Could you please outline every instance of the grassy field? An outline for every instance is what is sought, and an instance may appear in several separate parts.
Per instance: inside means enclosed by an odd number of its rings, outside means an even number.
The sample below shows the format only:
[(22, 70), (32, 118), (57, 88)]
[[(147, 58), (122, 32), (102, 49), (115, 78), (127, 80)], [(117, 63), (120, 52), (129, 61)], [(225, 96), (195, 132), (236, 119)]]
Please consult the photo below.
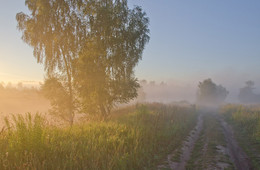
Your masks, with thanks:
[(179, 146), (184, 138), (195, 125), (197, 115), (194, 107), (186, 107), (168, 106), (160, 104), (148, 104), (122, 109), (114, 113), (110, 120), (101, 122), (99, 121), (90, 121), (83, 123), (76, 124), (71, 127), (59, 127), (47, 125), (47, 120), (39, 115), (32, 116), (28, 113), (27, 116), (14, 116), (12, 121), (6, 120), (6, 130), (1, 131), (0, 140), (0, 169), (97, 169), (155, 169), (158, 164), (165, 158), (167, 154)]
[(228, 123), (232, 125), (235, 132), (235, 135), (238, 141), (244, 150), (250, 158), (255, 169), (260, 169), (260, 110), (259, 106), (252, 106), (232, 105), (227, 105), (222, 108), (221, 113), (225, 118)]

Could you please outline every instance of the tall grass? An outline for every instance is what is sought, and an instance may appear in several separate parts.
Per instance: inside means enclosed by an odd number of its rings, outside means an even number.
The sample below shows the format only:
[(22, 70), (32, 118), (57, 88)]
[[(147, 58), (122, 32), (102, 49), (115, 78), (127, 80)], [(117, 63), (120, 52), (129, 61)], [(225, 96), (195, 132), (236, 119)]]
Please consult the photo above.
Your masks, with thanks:
[(223, 107), (221, 111), (222, 114), (226, 119), (233, 127), (235, 131), (235, 134), (243, 148), (251, 158), (252, 162), (254, 165), (256, 169), (260, 169), (260, 108), (257, 106), (230, 105), (232, 104)]
[(252, 139), (260, 143), (260, 109), (257, 108), (252, 106), (251, 107), (239, 105), (227, 105), (222, 108), (222, 112), (229, 121), (238, 127), (240, 127), (242, 131), (240, 132), (246, 134)]
[(196, 116), (194, 108), (183, 108), (158, 104), (144, 105), (139, 106), (134, 109), (129, 109), (129, 112), (122, 115), (118, 115), (105, 122), (96, 121), (75, 125), (71, 127), (51, 127), (46, 124), (44, 118), (38, 115), (32, 116), (28, 113), (25, 117), (21, 116), (13, 117), (12, 123), (6, 120), (6, 126), (8, 130), (2, 133), (0, 137), (0, 169), (96, 169), (155, 169), (156, 165), (171, 151), (177, 147), (195, 124), (196, 120)]

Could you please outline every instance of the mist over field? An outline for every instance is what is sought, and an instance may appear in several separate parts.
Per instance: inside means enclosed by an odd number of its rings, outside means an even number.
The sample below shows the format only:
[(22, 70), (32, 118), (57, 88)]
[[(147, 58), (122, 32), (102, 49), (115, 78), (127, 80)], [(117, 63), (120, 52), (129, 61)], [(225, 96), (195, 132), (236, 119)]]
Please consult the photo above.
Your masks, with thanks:
[[(207, 78), (212, 78), (213, 81), (224, 86), (229, 92), (225, 101), (227, 103), (244, 103), (238, 100), (240, 89), (244, 87), (246, 81), (251, 80), (255, 82), (253, 92), (256, 94), (260, 94), (260, 78), (257, 76), (240, 73), (230, 71), (228, 72), (223, 72), (219, 74), (216, 74), (211, 77), (208, 75), (204, 75), (194, 76), (184, 80), (180, 79), (173, 79), (164, 81), (154, 80), (156, 79), (150, 80), (140, 79), (139, 82), (141, 86), (138, 91), (138, 97), (134, 101), (130, 102), (132, 104), (136, 102), (160, 102), (164, 103), (183, 102), (188, 102), (192, 104), (196, 103), (196, 96), (198, 89), (198, 84), (202, 81)], [(30, 88), (40, 89), (40, 82), (24, 81), (21, 88), (17, 82), (11, 84), (7, 82), (1, 83), (8, 88), (8, 85), (14, 88), (16, 88), (19, 90), (0, 92), (0, 113), (23, 113), (30, 112), (34, 113), (38, 112), (45, 113), (49, 111), (50, 105), (48, 100), (40, 93), (36, 91), (31, 93)], [(27, 88), (27, 92), (21, 92)]]
[(239, 101), (239, 97), (240, 89), (244, 87), (246, 81), (250, 80), (254, 82), (254, 87), (253, 92), (256, 94), (260, 94), (260, 77), (255, 75), (251, 75), (244, 73), (240, 73), (235, 72), (232, 71), (228, 72), (224, 72), (220, 74), (213, 74), (213, 76), (207, 75), (191, 76), (184, 80), (176, 79), (175, 81), (174, 79), (166, 81), (159, 81), (139, 80), (145, 94), (145, 101), (155, 102), (157, 101), (166, 103), (186, 100), (191, 103), (196, 103), (196, 96), (198, 88), (198, 84), (205, 79), (210, 78), (215, 82), (222, 85), (227, 89), (229, 93), (226, 99), (226, 103), (244, 103)]
[(1, 3), (0, 58), (0, 170), (42, 169), (123, 170), (155, 169), (159, 170), (220, 169), (251, 170), (260, 168), (260, 69), (259, 65), (260, 43), (260, 0), (202, 1), (189, 0), (185, 1), (95, 0), (13, 0)]

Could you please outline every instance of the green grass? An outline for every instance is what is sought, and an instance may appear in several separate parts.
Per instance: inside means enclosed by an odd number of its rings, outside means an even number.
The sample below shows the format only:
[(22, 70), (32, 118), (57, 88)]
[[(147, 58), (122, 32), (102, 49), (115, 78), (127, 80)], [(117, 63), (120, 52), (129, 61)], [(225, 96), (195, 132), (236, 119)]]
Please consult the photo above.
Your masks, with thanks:
[(257, 106), (252, 106), (232, 105), (227, 105), (222, 108), (221, 114), (226, 120), (230, 124), (231, 124), (235, 132), (235, 136), (243, 149), (247, 154), (250, 158), (252, 165), (253, 163), (254, 169), (260, 169), (260, 108)]
[(131, 109), (123, 114), (117, 113), (108, 121), (102, 122), (98, 121), (94, 121), (78, 124), (71, 127), (59, 127), (49, 126), (45, 123), (45, 119), (38, 115), (32, 116), (28, 113), (26, 117), (20, 116), (13, 117), (13, 121), (6, 120), (6, 126), (7, 130), (0, 134), (0, 169), (59, 169), (156, 169), (156, 167), (166, 156), (170, 152), (177, 148), (188, 133), (195, 125), (196, 121), (196, 114), (194, 108), (184, 108), (159, 104), (138, 105), (135, 109)]

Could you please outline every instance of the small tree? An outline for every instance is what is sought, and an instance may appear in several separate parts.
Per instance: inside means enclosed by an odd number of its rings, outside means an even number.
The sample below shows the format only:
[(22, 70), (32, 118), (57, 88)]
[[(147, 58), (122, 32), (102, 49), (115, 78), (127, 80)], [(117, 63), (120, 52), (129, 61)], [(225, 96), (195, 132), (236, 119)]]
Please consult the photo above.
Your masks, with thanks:
[(202, 105), (206, 105), (213, 106), (218, 105), (222, 103), (223, 103), (226, 98), (228, 94), (228, 91), (221, 85), (216, 85), (211, 79), (207, 79), (202, 82), (199, 82), (197, 96), (197, 100), (198, 104)]
[(111, 110), (116, 104), (125, 103), (137, 96), (137, 90), (139, 85), (134, 75), (134, 68), (142, 57), (142, 53), (145, 46), (149, 39), (148, 33), (149, 33), (148, 25), (149, 21), (145, 14), (140, 7), (136, 7), (132, 10), (128, 8), (126, 0), (120, 0), (116, 1), (110, 0), (104, 1), (98, 0), (91, 3), (91, 9), (95, 9), (91, 15), (90, 13), (90, 23), (91, 33), (89, 34), (84, 47), (80, 54), (80, 58), (76, 61), (77, 69), (75, 73), (76, 82), (79, 93), (83, 101), (83, 108), (86, 113), (99, 113), (105, 118), (109, 115)]
[[(44, 84), (42, 84), (41, 89), (41, 90), (46, 97), (50, 100), (50, 103), (52, 107), (50, 110), (50, 113), (61, 117), (64, 120), (70, 122), (71, 126), (73, 123), (73, 118), (70, 111), (71, 108), (67, 106), (70, 105), (70, 97), (62, 83), (61, 83), (57, 77), (49, 77), (49, 78), (45, 80)], [(72, 108), (73, 110), (75, 109), (73, 108)]]
[(240, 89), (240, 92), (238, 96), (240, 102), (247, 103), (259, 103), (260, 101), (260, 96), (259, 94), (255, 94), (254, 91), (255, 87), (254, 89), (254, 84), (256, 84), (252, 81), (247, 81), (245, 82), (246, 86)]

